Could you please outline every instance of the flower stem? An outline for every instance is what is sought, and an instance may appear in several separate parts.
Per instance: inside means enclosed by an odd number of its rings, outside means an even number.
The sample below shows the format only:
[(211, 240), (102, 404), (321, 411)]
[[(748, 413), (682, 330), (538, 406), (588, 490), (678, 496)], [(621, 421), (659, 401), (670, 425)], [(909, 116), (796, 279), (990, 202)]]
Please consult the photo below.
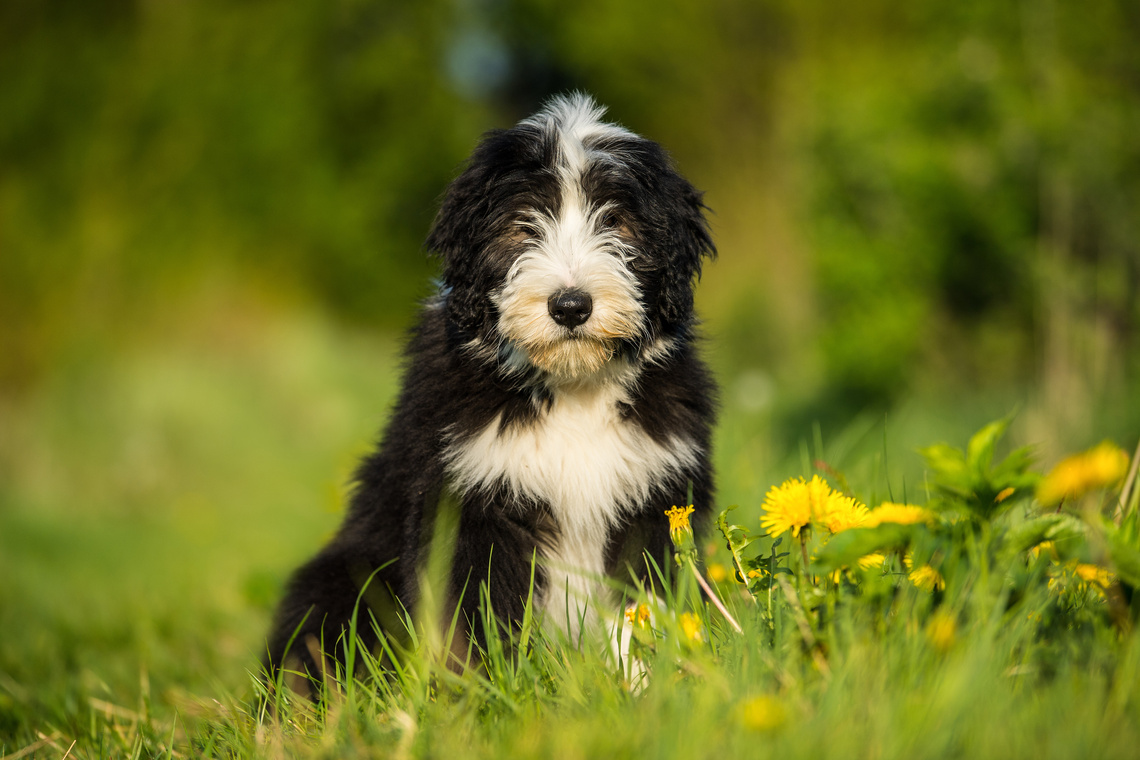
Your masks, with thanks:
[(826, 658), (820, 650), (817, 639), (812, 631), (801, 603), (795, 591), (784, 577), (780, 576), (777, 579), (792, 610), (794, 619), (804, 642), (811, 653), (818, 669), (825, 678), (830, 678), (831, 671)]
[(815, 586), (815, 580), (809, 572), (809, 565), (808, 556), (806, 550), (806, 532), (801, 531), (799, 537), (805, 577)]
[(1123, 519), (1134, 507), (1136, 501), (1133, 497), (1137, 479), (1138, 469), (1140, 469), (1140, 442), (1135, 450), (1126, 480), (1120, 492), (1113, 519), (1116, 526), (1120, 526)]
[(743, 632), (742, 628), (728, 611), (721, 601), (716, 593), (705, 580), (692, 561), (690, 560), (689, 565), (692, 572), (698, 583), (718, 610), (730, 624), (736, 632), (742, 634)]

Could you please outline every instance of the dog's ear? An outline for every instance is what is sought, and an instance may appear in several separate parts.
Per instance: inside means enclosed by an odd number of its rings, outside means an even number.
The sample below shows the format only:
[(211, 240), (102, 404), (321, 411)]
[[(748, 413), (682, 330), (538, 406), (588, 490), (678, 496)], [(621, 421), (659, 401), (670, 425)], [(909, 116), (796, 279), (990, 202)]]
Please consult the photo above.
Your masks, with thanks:
[(692, 321), (694, 280), (700, 276), (703, 259), (715, 257), (716, 249), (710, 234), (701, 193), (677, 172), (668, 153), (654, 141), (639, 140), (621, 145), (620, 154), (636, 180), (643, 196), (638, 203), (643, 225), (644, 245), (653, 252), (652, 259), (655, 263), (648, 284), (651, 291), (657, 294), (653, 305), (660, 327), (668, 331), (684, 328)]
[(666, 325), (680, 326), (688, 323), (692, 317), (694, 280), (699, 278), (703, 257), (715, 258), (716, 251), (705, 215), (707, 208), (703, 203), (701, 193), (675, 171), (670, 170), (662, 179), (661, 195), (663, 207), (669, 218), (666, 227), (669, 231), (667, 240), (661, 242), (666, 262), (659, 293), (658, 306), (662, 320)]
[(507, 235), (524, 194), (522, 190), (549, 159), (551, 146), (539, 139), (534, 128), (520, 126), (507, 130), (493, 130), (485, 134), (460, 175), (449, 186), (426, 242), (427, 249), (443, 261), (443, 282), (448, 291), (448, 311), (451, 318), (467, 332), (477, 332), (495, 310), (489, 295), (505, 275), (510, 263)]
[(477, 331), (485, 319), (490, 305), (487, 299), (490, 283), (480, 282), (480, 255), (492, 237), (492, 206), (495, 194), (492, 167), (487, 154), (501, 132), (491, 132), (486, 135), (462, 172), (449, 186), (426, 242), (429, 252), (439, 257), (443, 264), (442, 281), (448, 292), (447, 305), (449, 316), (466, 331)]

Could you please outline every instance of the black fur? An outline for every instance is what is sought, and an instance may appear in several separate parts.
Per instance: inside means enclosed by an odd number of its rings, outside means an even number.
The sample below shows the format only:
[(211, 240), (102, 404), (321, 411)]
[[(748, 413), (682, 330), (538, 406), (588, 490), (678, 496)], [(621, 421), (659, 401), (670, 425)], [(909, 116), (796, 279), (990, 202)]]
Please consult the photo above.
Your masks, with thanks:
[[(557, 170), (562, 146), (551, 131), (529, 122), (486, 135), (463, 172), (450, 186), (426, 244), (443, 262), (441, 295), (424, 309), (407, 347), (402, 389), (378, 450), (362, 461), (345, 521), (333, 541), (292, 576), (269, 638), (267, 668), (271, 675), (287, 663), (319, 678), (322, 669), (313, 656), (318, 647), (343, 661), (342, 633), (369, 576), (358, 632), (365, 647), (375, 647), (378, 628), (398, 637), (397, 604), (414, 610), (419, 595), (418, 580), (437, 504), (448, 489), (445, 452), (448, 442), (477, 433), (499, 417), (501, 428), (539, 426), (559, 390), (545, 383), (538, 368), (524, 375), (502, 368), (496, 306), (492, 299), (526, 242), (524, 215), (532, 210), (555, 216), (564, 199)], [(637, 369), (618, 411), (624, 423), (639, 427), (658, 444), (682, 438), (697, 452), (696, 465), (654, 477), (649, 499), (628, 506), (619, 528), (612, 531), (604, 553), (608, 572), (628, 580), (630, 566), (644, 576), (643, 550), (664, 564), (671, 553), (665, 509), (684, 502), (691, 487), (698, 526), (711, 507), (713, 479), (709, 458), (715, 384), (694, 349), (693, 284), (704, 256), (714, 254), (699, 193), (675, 171), (661, 147), (628, 133), (604, 134), (590, 147), (609, 158), (592, 162), (579, 179), (589, 201), (616, 203), (616, 217), (637, 253), (630, 263), (645, 312), (643, 332), (623, 339), (619, 356)], [(459, 506), (459, 527), (448, 595), (451, 604), (458, 602), (468, 631), (478, 637), (478, 587), (488, 585), (495, 612), (507, 622), (521, 620), (536, 550), (558, 538), (560, 527), (548, 504), (512, 495), (507, 483), (497, 483), (453, 495)], [(669, 340), (668, 350), (645, 354), (658, 338)], [(541, 591), (546, 576), (539, 564), (535, 580)]]

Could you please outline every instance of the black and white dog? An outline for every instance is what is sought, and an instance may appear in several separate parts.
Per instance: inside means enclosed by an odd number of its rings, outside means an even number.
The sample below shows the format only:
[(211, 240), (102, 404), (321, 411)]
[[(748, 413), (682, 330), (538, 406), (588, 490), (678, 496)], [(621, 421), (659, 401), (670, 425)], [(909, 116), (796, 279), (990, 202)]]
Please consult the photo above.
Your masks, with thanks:
[(693, 286), (704, 257), (714, 255), (700, 194), (677, 173), (661, 146), (600, 119), (604, 111), (583, 95), (560, 97), (513, 128), (488, 133), (447, 193), (426, 244), (443, 261), (442, 288), (425, 308), (408, 344), (403, 386), (380, 447), (360, 465), (348, 515), (333, 542), (293, 575), (269, 640), (268, 663), (271, 674), (287, 663), (318, 677), (326, 654), (343, 658), (343, 632), (362, 598), (358, 629), (366, 647), (375, 645), (379, 629), (392, 630), (394, 603), (414, 609), (436, 507), (444, 497), (458, 505), (459, 521), (447, 600), (473, 636), (483, 636), (478, 613), (482, 585), (499, 619), (521, 622), (535, 562), (535, 600), (548, 625), (575, 635), (590, 611), (615, 608), (616, 600), (600, 578), (647, 574), (643, 551), (663, 564), (671, 554), (666, 508), (694, 501), (698, 518), (709, 510), (713, 487), (710, 454), (714, 385), (694, 346)]

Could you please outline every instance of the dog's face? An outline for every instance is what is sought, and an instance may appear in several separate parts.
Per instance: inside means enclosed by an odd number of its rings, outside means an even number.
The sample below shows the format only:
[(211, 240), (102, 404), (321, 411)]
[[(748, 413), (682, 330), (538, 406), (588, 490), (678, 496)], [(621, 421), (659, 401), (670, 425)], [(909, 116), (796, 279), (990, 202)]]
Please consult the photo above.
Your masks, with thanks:
[(542, 111), (509, 130), (490, 132), (475, 151), (466, 170), (450, 187), (427, 243), (429, 248), (443, 257), (448, 316), (474, 349), (494, 359), (506, 372), (535, 373), (551, 383), (579, 382), (597, 376), (615, 361), (638, 362), (665, 348), (670, 340), (689, 329), (692, 319), (692, 288), (704, 255), (714, 254), (699, 193), (675, 171), (659, 145), (599, 120), (603, 111), (584, 95), (556, 99)]

